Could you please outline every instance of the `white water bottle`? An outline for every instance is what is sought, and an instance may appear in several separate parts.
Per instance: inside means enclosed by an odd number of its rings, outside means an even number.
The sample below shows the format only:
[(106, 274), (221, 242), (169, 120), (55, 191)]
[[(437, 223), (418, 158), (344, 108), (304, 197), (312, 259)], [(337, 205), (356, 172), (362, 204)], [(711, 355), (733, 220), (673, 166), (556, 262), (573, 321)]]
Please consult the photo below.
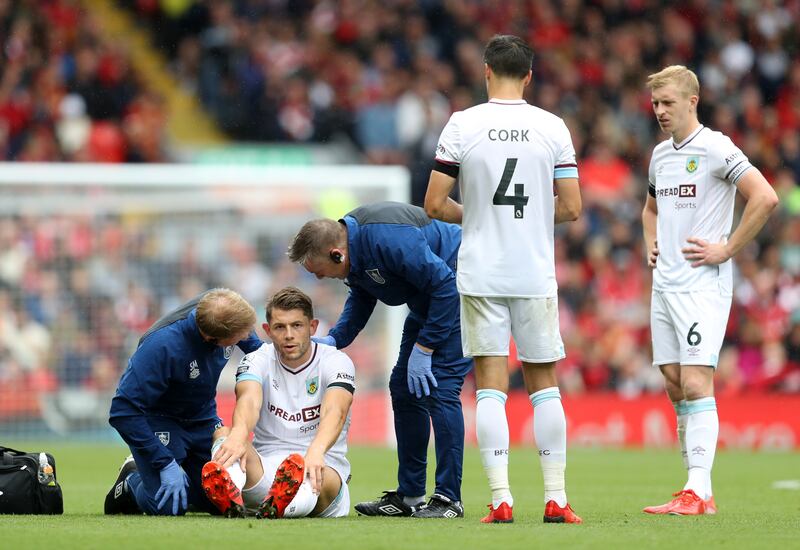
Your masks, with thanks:
[(39, 455), (38, 481), (43, 485), (55, 486), (55, 479), (53, 466), (49, 464), (46, 453), (42, 452)]

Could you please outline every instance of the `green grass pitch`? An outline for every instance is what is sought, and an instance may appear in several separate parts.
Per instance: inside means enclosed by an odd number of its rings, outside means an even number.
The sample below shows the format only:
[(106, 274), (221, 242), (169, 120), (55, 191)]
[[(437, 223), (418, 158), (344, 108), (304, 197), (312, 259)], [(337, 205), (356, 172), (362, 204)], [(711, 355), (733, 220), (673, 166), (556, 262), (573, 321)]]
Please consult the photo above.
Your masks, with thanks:
[[(457, 520), (427, 520), (351, 517), (334, 520), (309, 519), (272, 521), (249, 519), (229, 520), (196, 514), (178, 518), (102, 516), (103, 500), (127, 451), (121, 446), (77, 445), (3, 442), (27, 450), (47, 449), (57, 457), (59, 479), (65, 494), (64, 516), (0, 516), (0, 539), (2, 548), (114, 549), (141, 548), (258, 548), (287, 549), (426, 549), (597, 548), (800, 548), (800, 491), (773, 488), (776, 481), (800, 478), (800, 454), (780, 453), (719, 452), (713, 476), (719, 515), (698, 517), (647, 516), (640, 511), (643, 506), (661, 503), (683, 484), (685, 474), (676, 451), (596, 450), (570, 450), (567, 476), (571, 504), (586, 522), (581, 526), (542, 524), (541, 477), (537, 458), (531, 449), (512, 448), (510, 467), (511, 484), (515, 499), (515, 522), (510, 525), (484, 525), (479, 523), (490, 497), (476, 449), (466, 451), (463, 488), (466, 518)], [(376, 497), (381, 490), (395, 487), (395, 454), (389, 449), (351, 448), (353, 478), (350, 486), (352, 503)]]

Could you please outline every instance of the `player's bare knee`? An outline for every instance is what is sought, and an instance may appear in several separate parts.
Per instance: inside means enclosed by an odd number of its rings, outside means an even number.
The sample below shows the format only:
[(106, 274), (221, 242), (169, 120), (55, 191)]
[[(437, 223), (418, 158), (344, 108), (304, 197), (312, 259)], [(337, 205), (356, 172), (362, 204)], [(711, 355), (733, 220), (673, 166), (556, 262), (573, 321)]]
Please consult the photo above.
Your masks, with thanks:
[(331, 505), (338, 495), (342, 488), (342, 481), (338, 474), (333, 468), (326, 466), (324, 475), (322, 488), (316, 505), (309, 516), (314, 517), (322, 513)]
[(684, 367), (681, 377), (681, 388), (685, 399), (689, 401), (711, 396), (713, 395), (713, 369), (709, 367)]
[(680, 380), (676, 381), (665, 379), (664, 383), (666, 392), (670, 400), (674, 402), (680, 401), (685, 399), (684, 392), (682, 387), (680, 383)]

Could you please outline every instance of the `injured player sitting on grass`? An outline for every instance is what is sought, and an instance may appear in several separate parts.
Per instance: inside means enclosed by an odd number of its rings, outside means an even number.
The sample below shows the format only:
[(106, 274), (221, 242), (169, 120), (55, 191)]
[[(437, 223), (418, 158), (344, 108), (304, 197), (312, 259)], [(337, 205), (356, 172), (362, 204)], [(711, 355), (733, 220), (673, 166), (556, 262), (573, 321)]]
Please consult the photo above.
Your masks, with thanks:
[[(209, 499), (226, 517), (242, 517), (255, 514), (259, 518), (306, 517), (338, 517), (348, 515), (350, 504), (347, 482), (350, 474), (350, 465), (346, 458), (350, 410), (355, 386), (354, 365), (347, 355), (333, 347), (310, 341), (319, 323), (314, 319), (311, 299), (297, 288), (287, 287), (276, 293), (267, 304), (264, 329), (272, 342), (245, 356), (237, 369), (236, 402), (231, 429), (219, 431), (212, 448), (212, 460), (202, 468), (202, 485)], [(252, 430), (255, 435), (251, 444), (248, 438)]]

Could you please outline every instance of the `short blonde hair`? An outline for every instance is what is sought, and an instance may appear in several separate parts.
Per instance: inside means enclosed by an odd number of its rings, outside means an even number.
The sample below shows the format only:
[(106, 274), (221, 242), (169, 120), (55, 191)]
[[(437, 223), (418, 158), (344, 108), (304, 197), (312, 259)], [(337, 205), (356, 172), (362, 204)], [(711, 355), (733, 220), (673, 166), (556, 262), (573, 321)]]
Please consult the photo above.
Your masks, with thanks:
[(647, 87), (653, 90), (669, 84), (673, 84), (687, 97), (694, 95), (699, 96), (700, 87), (698, 77), (693, 71), (682, 65), (671, 65), (656, 73), (649, 75), (647, 82)]
[(204, 293), (197, 306), (196, 321), (199, 328), (206, 336), (219, 340), (223, 340), (243, 333), (252, 329), (256, 321), (256, 313), (253, 307), (239, 294), (232, 290), (224, 288), (216, 288)]

